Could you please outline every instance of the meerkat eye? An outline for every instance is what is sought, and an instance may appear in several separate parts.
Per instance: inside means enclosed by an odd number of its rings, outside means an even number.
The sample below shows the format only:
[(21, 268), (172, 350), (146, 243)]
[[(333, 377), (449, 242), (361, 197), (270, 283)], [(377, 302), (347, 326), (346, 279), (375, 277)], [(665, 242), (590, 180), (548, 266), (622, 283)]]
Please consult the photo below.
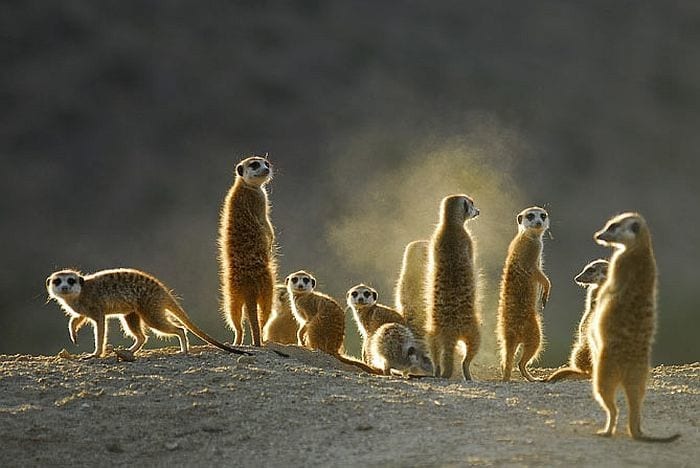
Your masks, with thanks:
[(352, 291), (351, 295), (354, 299), (355, 298), (358, 296), (358, 292), (356, 291)]
[(365, 291), (363, 294), (363, 295), (365, 298), (369, 298), (371, 295), (372, 294), (368, 291)]
[(535, 216), (534, 213), (529, 213), (526, 215), (526, 219), (529, 221), (530, 221), (534, 220)]
[(304, 277), (303, 280), (304, 284), (308, 284), (310, 281), (311, 280), (307, 277)]
[(464, 200), (464, 206), (465, 212), (469, 213), (469, 204), (468, 200)]
[(292, 277), (292, 279), (291, 280), (293, 284), (297, 284), (299, 280), (299, 278), (297, 277)]
[(72, 286), (72, 284), (73, 286), (76, 282), (75, 278), (68, 278), (67, 281), (68, 284)]
[(618, 223), (614, 223), (609, 226), (608, 231), (612, 232), (617, 230), (619, 228), (620, 224)]
[(543, 221), (546, 220), (547, 216), (547, 214), (545, 213), (541, 213), (541, 215), (540, 216)]
[(249, 167), (254, 170), (256, 170), (260, 167), (260, 163), (256, 161), (255, 161), (251, 163)]
[(263, 163), (266, 168), (269, 168), (270, 166), (269, 162), (266, 161)]
[(59, 278), (57, 278), (52, 281), (55, 286), (57, 286), (61, 284), (61, 279)]

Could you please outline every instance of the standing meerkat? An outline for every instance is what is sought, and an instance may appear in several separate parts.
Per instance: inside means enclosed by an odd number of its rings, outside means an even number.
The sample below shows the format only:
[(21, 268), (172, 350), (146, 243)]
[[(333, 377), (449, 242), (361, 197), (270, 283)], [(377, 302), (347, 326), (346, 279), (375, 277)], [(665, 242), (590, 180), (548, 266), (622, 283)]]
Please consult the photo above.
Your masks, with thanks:
[(527, 368), (528, 364), (537, 359), (542, 347), (542, 328), (540, 310), (545, 306), (550, 294), (551, 284), (542, 269), (543, 234), (549, 227), (549, 218), (546, 211), (539, 207), (530, 207), (517, 214), (518, 233), (510, 244), (502, 275), (498, 313), (497, 331), (500, 346), (503, 381), (510, 381), (514, 358), (518, 346), (522, 344), (523, 350), (518, 366), (521, 373), (528, 381), (536, 381)]
[(406, 326), (399, 323), (385, 323), (372, 333), (368, 340), (367, 352), (370, 365), (381, 370), (386, 375), (390, 375), (392, 370), (401, 374), (406, 378), (412, 375), (421, 376), (433, 374), (434, 370), (432, 362), (425, 351), (422, 341), (416, 339), (412, 331)]
[(470, 364), (480, 347), (480, 319), (476, 305), (476, 284), (474, 268), (474, 253), (473, 242), (469, 233), (465, 227), (465, 223), (479, 215), (479, 211), (470, 197), (461, 194), (448, 196), (441, 201), (439, 223), (430, 241), (426, 289), (427, 316), (426, 328), (435, 370), (435, 377), (450, 378), (453, 370), (455, 348), (459, 340), (466, 344), (467, 349), (462, 365), (463, 378), (471, 381)]
[(395, 310), (383, 305), (377, 303), (378, 295), (376, 290), (364, 284), (359, 284), (349, 289), (346, 295), (346, 300), (348, 305), (352, 310), (354, 319), (363, 341), (362, 350), (362, 357), (364, 361), (369, 363), (367, 356), (367, 348), (369, 336), (375, 332), (382, 325), (388, 323), (397, 323), (406, 324), (404, 317)]
[(426, 322), (426, 312), (425, 289), (428, 258), (429, 240), (417, 240), (406, 245), (404, 252), (401, 269), (395, 291), (395, 307), (404, 317), (409, 327), (417, 338), (422, 338), (425, 332)]
[(313, 349), (317, 349), (332, 355), (344, 363), (353, 365), (371, 373), (377, 373), (374, 369), (361, 362), (346, 357), (341, 354), (345, 333), (345, 315), (343, 310), (335, 300), (325, 294), (315, 291), (316, 279), (309, 273), (302, 269), (287, 276), (285, 282), (290, 300), (292, 311), (299, 325), (297, 336), (298, 345)]
[(105, 355), (107, 332), (107, 316), (119, 316), (125, 332), (136, 340), (128, 352), (135, 353), (141, 349), (146, 342), (148, 328), (162, 335), (177, 335), (182, 353), (187, 354), (189, 347), (186, 331), (188, 330), (210, 344), (232, 353), (250, 354), (223, 344), (211, 337), (194, 324), (166, 287), (154, 277), (135, 269), (121, 269), (105, 270), (89, 275), (83, 275), (78, 271), (67, 269), (52, 273), (46, 280), (46, 286), (50, 297), (58, 302), (69, 317), (69, 333), (71, 341), (75, 343), (78, 330), (89, 321), (94, 327), (95, 350), (89, 357), (101, 357)]
[(643, 402), (650, 365), (651, 349), (656, 327), (657, 272), (650, 233), (646, 222), (642, 216), (636, 213), (624, 213), (609, 220), (603, 229), (594, 234), (598, 243), (615, 249), (611, 259), (607, 278), (601, 287), (589, 334), (593, 365), (593, 394), (607, 414), (606, 426), (598, 433), (603, 436), (612, 436), (617, 424), (618, 410), (615, 402), (617, 389), (621, 385), (625, 392), (628, 405), (628, 431), (635, 440), (658, 442), (669, 442), (677, 439), (680, 434), (662, 438), (655, 438), (644, 435), (641, 429), (641, 407)]
[(276, 272), (274, 245), (274, 230), (269, 218), (269, 204), (265, 186), (272, 178), (271, 164), (265, 158), (254, 156), (243, 160), (236, 167), (235, 181), (225, 198), (221, 214), (221, 220), (219, 232), (221, 283), (225, 319), (234, 332), (234, 342), (237, 346), (243, 342), (243, 318), (242, 311), (244, 306), (254, 346), (261, 346), (261, 331), (271, 313)]
[(587, 288), (585, 309), (579, 324), (577, 335), (570, 357), (569, 366), (559, 369), (547, 378), (547, 382), (555, 382), (566, 378), (581, 379), (591, 378), (592, 366), (588, 334), (596, 304), (597, 296), (600, 288), (607, 276), (609, 261), (602, 259), (598, 259), (587, 264), (584, 268), (574, 279), (576, 283)]
[(289, 296), (286, 286), (282, 284), (275, 286), (272, 313), (263, 330), (263, 341), (270, 341), (282, 344), (297, 344), (297, 334), (298, 324), (292, 312)]

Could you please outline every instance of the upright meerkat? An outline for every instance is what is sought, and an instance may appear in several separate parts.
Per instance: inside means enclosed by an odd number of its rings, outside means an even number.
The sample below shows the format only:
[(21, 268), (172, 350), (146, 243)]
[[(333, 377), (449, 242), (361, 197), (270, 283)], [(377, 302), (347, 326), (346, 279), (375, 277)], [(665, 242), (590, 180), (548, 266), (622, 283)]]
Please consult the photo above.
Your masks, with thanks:
[(409, 327), (417, 338), (423, 338), (426, 325), (426, 308), (425, 291), (429, 244), (428, 240), (417, 240), (406, 245), (404, 252), (401, 269), (395, 291), (395, 307), (404, 317)]
[(422, 341), (416, 339), (412, 331), (406, 326), (399, 323), (384, 323), (369, 336), (367, 350), (370, 365), (381, 370), (385, 375), (389, 375), (392, 370), (401, 374), (406, 378), (412, 375), (421, 376), (433, 374), (434, 370), (432, 362), (425, 351)]
[(265, 186), (272, 179), (272, 169), (270, 163), (265, 158), (254, 156), (245, 159), (236, 166), (235, 182), (226, 196), (221, 214), (221, 220), (219, 232), (221, 283), (225, 319), (234, 332), (234, 343), (238, 345), (242, 343), (243, 335), (243, 321), (242, 310), (244, 305), (254, 347), (261, 345), (261, 331), (271, 313), (276, 272), (274, 245), (274, 230), (269, 218), (269, 204)]
[(510, 244), (502, 275), (498, 313), (497, 331), (500, 346), (503, 381), (510, 381), (515, 353), (520, 344), (524, 349), (518, 365), (521, 373), (528, 381), (536, 381), (527, 368), (528, 364), (537, 358), (542, 348), (542, 328), (540, 310), (545, 306), (550, 294), (551, 284), (542, 269), (543, 234), (549, 227), (549, 218), (546, 211), (539, 207), (530, 207), (517, 214), (518, 233)]
[(617, 425), (618, 410), (615, 402), (617, 389), (621, 385), (625, 392), (629, 409), (628, 430), (632, 438), (643, 441), (668, 442), (678, 439), (680, 434), (662, 438), (655, 438), (644, 435), (641, 429), (641, 407), (643, 402), (650, 365), (651, 349), (656, 327), (657, 273), (650, 232), (644, 218), (636, 213), (624, 213), (609, 220), (604, 228), (595, 234), (595, 239), (598, 243), (615, 249), (611, 259), (607, 278), (601, 287), (589, 334), (593, 365), (593, 394), (606, 413), (607, 419), (605, 426), (598, 434), (611, 437)]
[(362, 357), (364, 361), (369, 363), (367, 356), (367, 348), (369, 336), (377, 330), (382, 325), (388, 323), (397, 323), (406, 324), (404, 317), (395, 310), (383, 305), (377, 303), (378, 295), (376, 290), (364, 284), (359, 284), (349, 289), (346, 295), (346, 300), (348, 305), (352, 310), (355, 321), (363, 341), (362, 350)]
[(83, 275), (78, 271), (67, 269), (52, 273), (46, 280), (46, 285), (49, 296), (57, 301), (69, 317), (69, 333), (71, 341), (75, 343), (78, 330), (89, 321), (93, 325), (94, 331), (95, 349), (90, 357), (101, 357), (105, 355), (108, 316), (119, 316), (125, 332), (136, 340), (128, 350), (133, 353), (139, 351), (147, 341), (147, 332), (149, 328), (159, 334), (178, 336), (181, 352), (187, 354), (189, 347), (186, 331), (188, 330), (210, 344), (232, 353), (249, 354), (223, 344), (211, 337), (194, 324), (169, 291), (160, 281), (146, 273), (133, 269), (119, 269), (105, 270), (89, 275)]
[(476, 283), (474, 267), (474, 253), (473, 242), (469, 233), (465, 227), (465, 223), (479, 215), (479, 211), (470, 197), (461, 194), (448, 196), (441, 201), (439, 223), (430, 241), (426, 289), (426, 299), (427, 311), (426, 330), (434, 364), (436, 377), (450, 378), (453, 370), (455, 348), (458, 341), (462, 341), (466, 344), (467, 350), (462, 365), (463, 378), (471, 381), (470, 364), (480, 347), (480, 318), (476, 305)]
[(547, 382), (555, 382), (566, 378), (581, 379), (590, 378), (592, 369), (588, 332), (595, 308), (598, 293), (607, 276), (609, 261), (602, 259), (598, 259), (587, 264), (584, 268), (574, 279), (576, 283), (587, 288), (585, 309), (579, 324), (576, 340), (573, 346), (569, 361), (569, 366), (559, 369), (547, 378)]
[(275, 285), (272, 313), (263, 330), (263, 341), (270, 341), (282, 344), (297, 344), (297, 334), (298, 324), (292, 312), (289, 296), (286, 285)]
[(285, 281), (293, 314), (299, 324), (297, 335), (298, 345), (313, 349), (318, 349), (334, 356), (342, 362), (353, 365), (371, 373), (377, 373), (374, 369), (361, 362), (346, 357), (341, 354), (345, 333), (345, 315), (343, 310), (335, 300), (325, 294), (315, 291), (316, 279), (309, 273), (302, 269), (287, 276)]

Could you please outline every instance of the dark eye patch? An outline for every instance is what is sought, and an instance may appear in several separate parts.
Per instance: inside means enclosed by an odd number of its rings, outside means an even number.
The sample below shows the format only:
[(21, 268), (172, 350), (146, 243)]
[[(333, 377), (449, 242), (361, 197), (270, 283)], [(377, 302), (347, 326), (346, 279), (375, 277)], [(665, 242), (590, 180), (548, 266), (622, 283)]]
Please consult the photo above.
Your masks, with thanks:
[(353, 291), (351, 294), (352, 297), (355, 298), (358, 296), (358, 292), (357, 291)]
[(304, 284), (308, 284), (310, 281), (311, 280), (307, 277), (304, 277), (303, 280)]
[(372, 294), (368, 291), (365, 291), (363, 294), (363, 295), (365, 298), (369, 298), (371, 295)]
[(547, 216), (547, 214), (545, 213), (541, 213), (541, 215), (540, 216), (543, 221), (546, 220)]
[(534, 213), (528, 213), (526, 216), (527, 220), (532, 221), (535, 217)]
[(299, 278), (297, 277), (292, 277), (292, 279), (291, 280), (293, 284), (297, 284), (299, 280)]
[(61, 279), (59, 278), (57, 278), (53, 280), (53, 284), (57, 286), (61, 284)]
[(608, 231), (612, 232), (613, 231), (617, 230), (620, 226), (620, 223), (614, 223), (609, 226)]
[(256, 161), (255, 161), (250, 164), (250, 168), (254, 169), (252, 170), (256, 170), (260, 167), (260, 163)]
[(76, 282), (77, 281), (73, 278), (69, 278), (68, 277), (67, 282), (70, 285), (74, 285)]

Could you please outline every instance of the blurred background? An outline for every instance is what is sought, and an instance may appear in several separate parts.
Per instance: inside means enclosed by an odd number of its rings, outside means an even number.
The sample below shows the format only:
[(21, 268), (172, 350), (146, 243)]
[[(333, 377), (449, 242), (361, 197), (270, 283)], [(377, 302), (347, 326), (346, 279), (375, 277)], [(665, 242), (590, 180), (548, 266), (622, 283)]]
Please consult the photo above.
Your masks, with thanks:
[[(378, 288), (381, 301), (390, 305), (405, 243), (430, 236), (437, 219), (440, 198), (459, 191), (471, 195), (483, 214), (468, 225), (478, 245), (484, 342), (480, 360), (494, 357), (493, 329), (500, 273), (509, 241), (516, 232), (515, 214), (534, 203), (550, 210), (553, 239), (545, 239), (545, 268), (554, 286), (544, 317), (547, 348), (540, 363), (554, 366), (565, 362), (583, 307), (584, 291), (571, 280), (589, 260), (610, 254), (591, 239), (610, 216), (626, 210), (640, 210), (652, 227), (659, 270), (659, 328), (654, 354), (656, 364), (698, 360), (700, 220), (696, 219), (700, 190), (700, 4), (696, 2), (576, 1), (511, 2), (463, 1), (422, 2), (326, 1), (97, 2), (64, 0), (53, 2), (4, 1), (0, 5), (0, 160), (2, 268), (0, 272), (0, 354), (92, 350), (92, 332), (84, 328), (77, 348), (68, 341), (67, 320), (55, 303), (46, 304), (45, 277), (58, 268), (74, 267), (86, 272), (121, 266), (136, 267), (156, 275), (183, 298), (183, 305), (196, 323), (219, 339), (232, 340), (219, 311), (217, 228), (221, 202), (233, 179), (234, 164), (250, 154), (269, 151), (276, 173), (269, 189), (279, 246), (280, 278), (302, 267), (317, 274), (320, 289), (343, 302), (346, 289), (361, 281)], [(357, 354), (357, 333), (349, 326), (347, 349)], [(126, 344), (115, 323), (109, 341)], [(147, 347), (168, 343), (153, 337)]]

